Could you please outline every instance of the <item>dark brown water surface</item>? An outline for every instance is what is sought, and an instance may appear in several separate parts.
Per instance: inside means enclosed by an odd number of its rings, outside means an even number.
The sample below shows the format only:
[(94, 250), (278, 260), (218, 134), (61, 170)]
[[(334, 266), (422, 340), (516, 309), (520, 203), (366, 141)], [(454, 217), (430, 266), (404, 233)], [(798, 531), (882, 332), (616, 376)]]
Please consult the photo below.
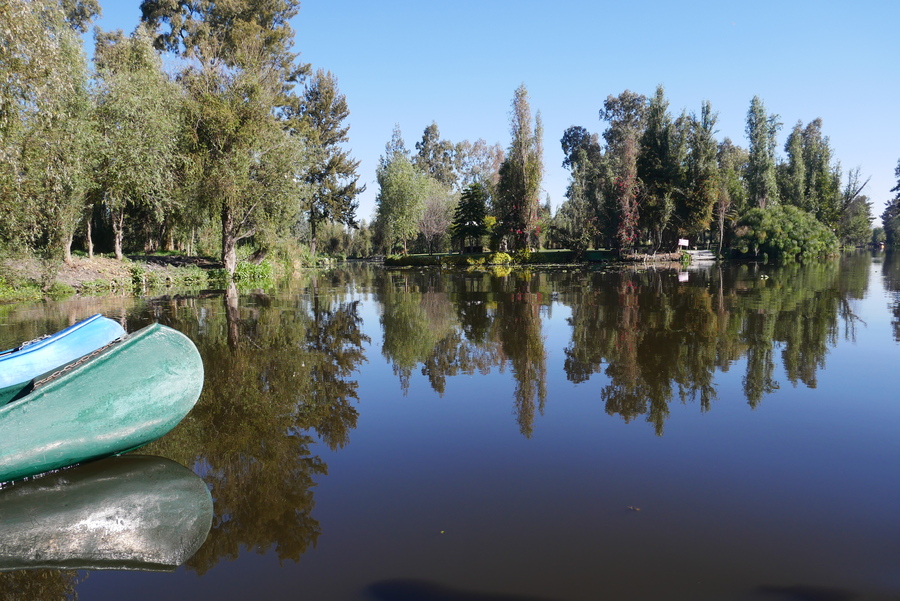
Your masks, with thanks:
[(268, 291), (213, 291), (147, 299), (117, 298), (0, 307), (0, 348), (55, 330), (98, 311), (123, 320), (130, 332), (156, 320), (190, 335), (202, 353), (206, 371), (204, 391), (194, 411), (170, 434), (139, 452), (164, 456), (192, 469), (211, 488), (215, 516), (206, 542), (184, 565), (171, 573), (95, 570), (16, 571), (0, 573), (0, 600), (274, 599), (341, 601), (497, 601), (656, 600), (823, 601), (900, 600), (900, 257), (853, 254), (833, 262), (788, 267), (716, 266), (682, 273), (663, 269), (503, 269), (491, 271), (388, 270), (360, 264), (310, 274)]

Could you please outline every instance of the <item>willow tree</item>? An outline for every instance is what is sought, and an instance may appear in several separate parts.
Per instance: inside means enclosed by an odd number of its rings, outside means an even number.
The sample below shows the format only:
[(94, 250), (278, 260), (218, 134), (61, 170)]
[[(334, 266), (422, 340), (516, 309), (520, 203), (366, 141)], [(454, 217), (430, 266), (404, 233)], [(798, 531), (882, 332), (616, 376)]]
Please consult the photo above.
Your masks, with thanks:
[(98, 31), (95, 58), (98, 76), (97, 87), (96, 125), (99, 136), (97, 151), (98, 168), (97, 177), (98, 194), (112, 221), (115, 257), (123, 259), (123, 241), (126, 215), (135, 210), (151, 215), (154, 221), (160, 221), (170, 205), (175, 182), (172, 176), (175, 166), (175, 144), (180, 126), (180, 106), (182, 99), (178, 88), (162, 70), (162, 63), (152, 44), (151, 32), (142, 26), (128, 39), (119, 32), (108, 34)]
[(280, 92), (280, 77), (276, 71), (264, 66), (233, 70), (218, 62), (217, 69), (211, 66), (187, 72), (182, 76), (188, 91), (188, 117), (193, 129), (194, 144), (190, 151), (193, 172), (196, 178), (195, 197), (199, 207), (220, 218), (222, 239), (221, 256), (225, 268), (232, 276), (237, 266), (237, 246), (243, 240), (253, 237), (261, 249), (266, 249), (287, 234), (290, 224), (296, 223), (306, 190), (300, 177), (308, 167), (309, 155), (304, 138), (291, 135), (272, 114), (272, 106)]
[(501, 233), (510, 237), (514, 251), (528, 248), (530, 236), (538, 219), (540, 186), (543, 174), (543, 150), (542, 146), (543, 128), (540, 113), (535, 116), (533, 126), (530, 106), (526, 87), (523, 83), (515, 92), (510, 119), (511, 142), (504, 161), (500, 168), (499, 175), (497, 206), (498, 228)]
[(76, 34), (84, 29), (97, 12), (97, 7), (85, 1), (32, 0), (12, 0), (0, 4), (0, 211), (5, 216), (0, 222), (0, 237), (10, 244), (35, 247), (52, 259), (68, 254), (72, 235), (81, 215), (90, 172), (87, 151), (90, 145), (89, 98), (87, 91), (87, 65), (80, 38)]
[(388, 156), (383, 157), (376, 171), (376, 175), (380, 190), (376, 198), (376, 225), (390, 251), (393, 243), (401, 243), (406, 251), (408, 241), (418, 234), (418, 222), (424, 211), (427, 181), (431, 178), (415, 168), (408, 156), (400, 150), (392, 150), (389, 142), (386, 152)]

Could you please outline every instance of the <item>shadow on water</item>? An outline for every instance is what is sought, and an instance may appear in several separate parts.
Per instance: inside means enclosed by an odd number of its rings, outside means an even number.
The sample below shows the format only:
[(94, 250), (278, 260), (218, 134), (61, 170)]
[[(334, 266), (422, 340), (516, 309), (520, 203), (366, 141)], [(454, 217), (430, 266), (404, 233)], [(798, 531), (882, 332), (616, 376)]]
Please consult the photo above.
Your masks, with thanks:
[(758, 591), (769, 596), (774, 596), (773, 601), (777, 601), (779, 599), (783, 601), (851, 601), (858, 598), (857, 594), (843, 589), (835, 588), (803, 585), (781, 586), (766, 586), (759, 587)]
[(373, 599), (379, 601), (556, 601), (547, 598), (498, 593), (485, 593), (454, 588), (423, 580), (415, 580), (398, 579), (375, 582), (367, 587), (365, 592)]

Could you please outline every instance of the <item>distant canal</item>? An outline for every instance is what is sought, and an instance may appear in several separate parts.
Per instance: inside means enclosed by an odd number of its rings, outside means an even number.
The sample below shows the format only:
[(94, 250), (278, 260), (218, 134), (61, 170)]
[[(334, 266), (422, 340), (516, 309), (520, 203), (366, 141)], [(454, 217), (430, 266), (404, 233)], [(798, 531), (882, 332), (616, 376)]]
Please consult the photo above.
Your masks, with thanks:
[[(197, 407), (172, 433), (135, 454), (160, 456), (189, 468), (212, 492), (214, 517), (204, 544), (175, 571), (72, 569), (91, 565), (90, 557), (74, 557), (60, 569), (0, 571), (0, 599), (53, 601), (65, 599), (98, 600), (522, 601), (673, 600), (802, 601), (897, 600), (900, 588), (900, 256), (859, 254), (804, 267), (713, 266), (685, 271), (658, 268), (498, 269), (491, 271), (390, 270), (361, 264), (306, 275), (277, 290), (206, 291), (161, 298), (107, 298), (0, 307), (0, 348), (53, 331), (98, 311), (124, 321), (129, 332), (156, 320), (190, 335), (202, 353), (207, 374)], [(135, 553), (113, 523), (109, 538), (122, 537), (123, 554)], [(17, 487), (0, 491), (0, 528), (4, 501)], [(155, 469), (181, 469), (168, 461)]]

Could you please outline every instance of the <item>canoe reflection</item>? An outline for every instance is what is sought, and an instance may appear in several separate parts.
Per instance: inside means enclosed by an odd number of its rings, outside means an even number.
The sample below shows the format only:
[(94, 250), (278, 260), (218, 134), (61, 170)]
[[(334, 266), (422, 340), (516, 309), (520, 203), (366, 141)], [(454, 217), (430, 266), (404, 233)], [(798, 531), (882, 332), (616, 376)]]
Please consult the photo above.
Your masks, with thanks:
[(159, 457), (133, 456), (113, 457), (14, 485), (0, 492), (0, 570), (30, 568), (172, 570), (189, 559), (205, 541), (211, 526), (213, 506), (210, 494), (202, 479), (176, 462)]

